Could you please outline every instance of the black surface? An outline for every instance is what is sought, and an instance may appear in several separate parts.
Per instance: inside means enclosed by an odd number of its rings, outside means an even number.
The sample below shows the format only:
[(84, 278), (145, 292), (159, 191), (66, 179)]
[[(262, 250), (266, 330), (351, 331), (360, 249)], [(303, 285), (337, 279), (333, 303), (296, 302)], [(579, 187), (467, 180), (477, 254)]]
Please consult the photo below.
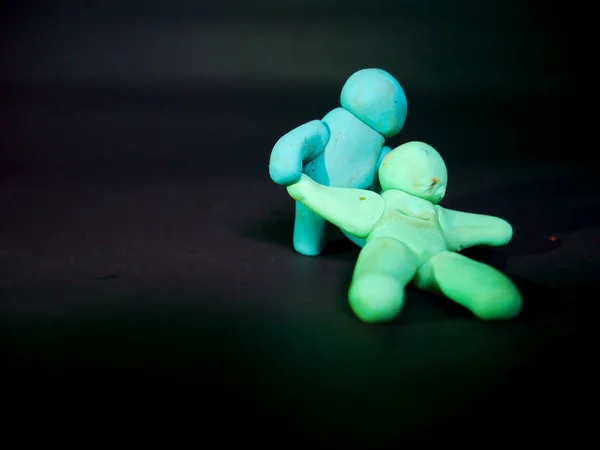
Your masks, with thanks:
[[(584, 313), (597, 264), (597, 238), (584, 230), (598, 230), (598, 189), (589, 170), (578, 162), (554, 157), (554, 145), (537, 151), (548, 154), (542, 161), (529, 143), (544, 137), (531, 122), (516, 133), (496, 116), (502, 105), (477, 102), (446, 105), (434, 115), (416, 105), (400, 141), (418, 138), (436, 144), (446, 159), (451, 175), (446, 206), (503, 216), (513, 223), (516, 237), (506, 248), (470, 250), (469, 255), (507, 271), (524, 292), (524, 315), (512, 323), (482, 324), (445, 300), (410, 289), (402, 316), (388, 326), (367, 326), (355, 320), (346, 303), (346, 292), (357, 251), (333, 231), (325, 254), (314, 259), (295, 254), (291, 247), (293, 207), (284, 190), (270, 183), (265, 162), (273, 141), (303, 110), (274, 118), (271, 108), (256, 109), (252, 115), (232, 119), (239, 133), (226, 132), (227, 111), (216, 117), (219, 105), (208, 96), (195, 107), (175, 99), (169, 105), (147, 93), (128, 100), (116, 95), (110, 102), (94, 103), (95, 93), (81, 90), (78, 103), (54, 107), (40, 96), (20, 99), (19, 142), (28, 144), (1, 184), (1, 265), (3, 320), (4, 374), (35, 374), (37, 388), (99, 375), (143, 382), (162, 378), (218, 393), (247, 408), (256, 405), (273, 419), (291, 418), (285, 426), (298, 427), (306, 437), (326, 429), (414, 436), (418, 428), (477, 422), (477, 427), (498, 427), (497, 402), (512, 410), (521, 427), (532, 414), (557, 422), (567, 414), (558, 401), (579, 372), (570, 370), (586, 343), (578, 341), (577, 318)], [(126, 147), (149, 150), (125, 156), (120, 150)], [(304, 99), (305, 117), (310, 117), (311, 99)], [(113, 145), (98, 159), (100, 145)], [(413, 103), (427, 105), (430, 99), (416, 97)], [(169, 158), (169, 147), (177, 148), (178, 158)], [(199, 147), (212, 148), (213, 152), (193, 153)], [(502, 119), (519, 125), (513, 114)], [(519, 99), (510, 100), (511, 105), (525, 104)]]
[[(437, 147), (446, 160), (450, 176), (446, 207), (502, 216), (514, 224), (515, 239), (505, 248), (469, 250), (466, 254), (504, 270), (521, 288), (526, 306), (520, 319), (507, 323), (481, 323), (445, 299), (409, 289), (404, 312), (396, 322), (381, 326), (365, 326), (352, 315), (345, 296), (358, 251), (333, 229), (325, 254), (312, 258), (294, 254), (291, 244), (293, 206), (284, 189), (269, 181), (267, 165), (270, 148), (283, 133), (336, 107), (340, 87), (284, 82), (273, 86), (213, 83), (125, 83), (48, 78), (4, 83), (0, 199), (0, 293), (2, 301), (2, 368), (14, 409), (35, 405), (37, 414), (77, 396), (87, 414), (107, 399), (115, 415), (142, 408), (153, 417), (209, 414), (193, 427), (204, 438), (215, 433), (222, 441), (242, 435), (267, 441), (280, 432), (306, 442), (332, 441), (375, 445), (406, 440), (460, 442), (491, 440), (554, 442), (559, 435), (575, 436), (581, 414), (576, 406), (587, 397), (590, 386), (587, 320), (598, 267), (598, 186), (589, 163), (575, 150), (563, 116), (574, 105), (564, 89), (528, 90), (524, 81), (514, 93), (473, 86), (473, 90), (436, 89), (414, 79), (408, 82), (409, 114), (405, 130), (389, 144), (418, 139)], [(162, 400), (178, 406), (161, 407)]]

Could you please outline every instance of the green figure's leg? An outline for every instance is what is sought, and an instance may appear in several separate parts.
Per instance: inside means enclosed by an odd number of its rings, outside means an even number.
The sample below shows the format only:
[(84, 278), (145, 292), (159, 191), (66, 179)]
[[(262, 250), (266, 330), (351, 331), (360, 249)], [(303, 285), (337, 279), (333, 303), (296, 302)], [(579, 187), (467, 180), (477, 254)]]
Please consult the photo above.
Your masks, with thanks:
[(359, 319), (368, 323), (389, 321), (395, 318), (401, 311), (404, 301), (404, 291), (406, 286), (413, 278), (417, 269), (417, 261), (415, 255), (401, 242), (393, 238), (381, 237), (368, 240), (365, 246), (361, 251), (358, 258), (349, 292), (349, 302), (352, 309)]
[(325, 244), (324, 235), (325, 219), (315, 213), (300, 202), (296, 202), (296, 211), (293, 236), (293, 244), (296, 251), (301, 254), (309, 256), (315, 256), (321, 253)]
[(415, 285), (422, 289), (440, 293), (468, 309), (478, 318), (484, 320), (507, 320), (516, 317), (520, 312), (522, 305), (522, 299), (518, 290), (509, 278), (497, 270), (489, 266), (453, 252), (443, 252), (433, 257), (419, 269), (415, 278)]

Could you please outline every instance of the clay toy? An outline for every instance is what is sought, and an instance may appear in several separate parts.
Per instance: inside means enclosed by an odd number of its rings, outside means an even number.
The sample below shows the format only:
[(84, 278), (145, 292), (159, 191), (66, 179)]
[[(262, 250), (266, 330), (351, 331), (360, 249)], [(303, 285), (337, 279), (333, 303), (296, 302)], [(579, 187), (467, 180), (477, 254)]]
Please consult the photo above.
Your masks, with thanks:
[[(391, 149), (385, 145), (385, 139), (397, 135), (404, 126), (407, 112), (407, 101), (403, 89), (395, 78), (386, 71), (372, 68), (360, 70), (349, 76), (342, 89), (340, 99), (341, 106), (332, 110), (321, 119), (308, 122), (290, 131), (278, 140), (272, 150), (269, 165), (270, 178), (277, 184), (287, 186), (298, 182), (304, 173), (321, 185), (344, 188), (356, 188), (380, 191), (377, 175), (378, 167), (385, 156)], [(314, 256), (320, 254), (324, 247), (324, 219), (300, 203), (296, 203), (296, 211), (293, 235), (293, 244), (296, 251), (302, 254)], [(347, 237), (362, 247), (364, 241), (346, 233)]]
[(441, 155), (427, 143), (412, 141), (399, 146), (387, 154), (379, 169), (379, 180), (384, 191), (380, 194), (366, 189), (330, 187), (318, 183), (305, 174), (295, 183), (287, 187), (290, 196), (318, 215), (356, 237), (366, 239), (366, 243), (359, 254), (348, 295), (351, 308), (359, 319), (368, 323), (390, 321), (398, 315), (403, 307), (406, 287), (412, 280), (419, 289), (440, 293), (471, 311), (478, 318), (484, 320), (505, 320), (514, 318), (521, 312), (522, 300), (519, 291), (509, 278), (491, 266), (475, 261), (459, 253), (461, 249), (477, 245), (501, 246), (507, 244), (512, 236), (512, 226), (502, 218), (456, 211), (439, 206), (447, 188), (447, 170)]

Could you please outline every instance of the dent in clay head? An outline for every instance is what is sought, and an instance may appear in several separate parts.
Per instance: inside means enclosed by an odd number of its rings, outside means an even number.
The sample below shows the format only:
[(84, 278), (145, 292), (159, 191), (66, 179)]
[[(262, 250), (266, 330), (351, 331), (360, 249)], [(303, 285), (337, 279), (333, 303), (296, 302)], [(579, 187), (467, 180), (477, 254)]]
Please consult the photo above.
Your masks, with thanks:
[(407, 113), (407, 100), (404, 92), (398, 81), (387, 72), (381, 69), (370, 68), (360, 70), (351, 75), (344, 85), (341, 93), (340, 100), (342, 107), (384, 136), (389, 138), (398, 134), (403, 128)]
[(400, 146), (386, 156), (379, 169), (379, 179), (383, 190), (396, 189), (429, 201), (435, 204), (440, 202), (445, 195), (448, 176), (445, 164), (440, 154), (431, 146), (423, 142), (413, 141)]

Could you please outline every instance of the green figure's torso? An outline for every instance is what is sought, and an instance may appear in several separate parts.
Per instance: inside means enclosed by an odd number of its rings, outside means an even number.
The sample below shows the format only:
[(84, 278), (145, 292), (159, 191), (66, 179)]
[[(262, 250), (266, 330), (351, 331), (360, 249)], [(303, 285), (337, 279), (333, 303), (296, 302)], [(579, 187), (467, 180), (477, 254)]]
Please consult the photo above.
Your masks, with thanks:
[(441, 228), (438, 221), (435, 206), (430, 202), (398, 190), (387, 190), (381, 194), (386, 203), (384, 213), (369, 235), (368, 240), (380, 237), (391, 237), (403, 243), (412, 250), (422, 264), (438, 253), (448, 250)]

